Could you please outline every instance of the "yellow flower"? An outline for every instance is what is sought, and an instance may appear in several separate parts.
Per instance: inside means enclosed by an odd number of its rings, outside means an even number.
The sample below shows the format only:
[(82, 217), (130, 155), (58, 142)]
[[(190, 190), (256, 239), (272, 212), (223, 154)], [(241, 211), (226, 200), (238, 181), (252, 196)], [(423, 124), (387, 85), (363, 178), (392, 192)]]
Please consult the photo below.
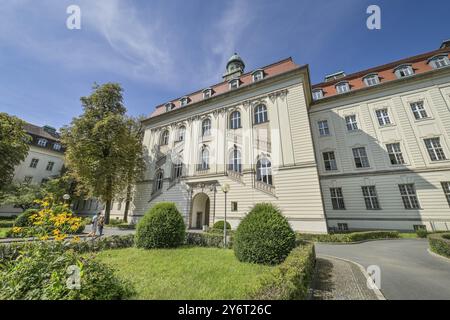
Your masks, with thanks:
[(55, 236), (55, 240), (57, 241), (61, 241), (65, 239), (67, 236), (68, 235), (62, 234), (61, 235)]
[(22, 228), (20, 227), (13, 227), (12, 230), (13, 233), (20, 233), (22, 230)]
[(41, 240), (43, 241), (48, 240), (49, 236), (48, 235), (44, 235), (40, 237), (40, 241)]
[(54, 229), (56, 230), (53, 230), (53, 234), (56, 236), (60, 234), (60, 231), (58, 229)]
[(78, 243), (80, 240), (81, 239), (77, 236), (75, 236), (72, 240), (73, 243)]

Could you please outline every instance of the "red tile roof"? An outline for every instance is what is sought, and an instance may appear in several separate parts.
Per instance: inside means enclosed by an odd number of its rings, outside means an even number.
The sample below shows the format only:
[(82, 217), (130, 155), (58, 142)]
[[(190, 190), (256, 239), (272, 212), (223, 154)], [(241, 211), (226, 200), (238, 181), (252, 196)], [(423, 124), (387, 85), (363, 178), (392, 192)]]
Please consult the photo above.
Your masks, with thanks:
[[(169, 101), (161, 105), (157, 106), (153, 113), (149, 117), (154, 117), (165, 113), (165, 105), (168, 103), (172, 103), (176, 106), (173, 110), (183, 108), (192, 104), (203, 100), (203, 90), (207, 88), (203, 88), (203, 89), (171, 101)], [(265, 75), (264, 77), (265, 79), (271, 77), (282, 74), (300, 67), (294, 63), (291, 57), (288, 58), (280, 61), (262, 68), (256, 69), (254, 71), (259, 70), (263, 70)], [(224, 81), (220, 83), (210, 87), (213, 91), (212, 97), (214, 97), (227, 92), (230, 91), (228, 81)], [(251, 84), (253, 82), (252, 75), (253, 71), (243, 74), (243, 75), (239, 77), (241, 87), (247, 85)], [(183, 97), (188, 97), (190, 100), (188, 104), (182, 107), (179, 100)]]

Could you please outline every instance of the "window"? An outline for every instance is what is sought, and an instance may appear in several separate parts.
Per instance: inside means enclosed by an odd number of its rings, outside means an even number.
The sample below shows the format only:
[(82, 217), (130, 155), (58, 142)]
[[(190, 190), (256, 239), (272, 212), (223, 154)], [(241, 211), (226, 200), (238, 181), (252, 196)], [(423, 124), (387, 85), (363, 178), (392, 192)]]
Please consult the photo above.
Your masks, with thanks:
[(405, 209), (420, 209), (420, 205), (417, 197), (415, 188), (414, 184), (399, 184), (399, 189)]
[(257, 181), (259, 181), (267, 184), (272, 185), (272, 177), (271, 162), (266, 158), (261, 158), (257, 163)]
[(449, 59), (447, 55), (440, 55), (442, 56), (433, 57), (430, 61), (433, 67), (434, 68), (436, 69), (448, 66), (450, 65), (450, 63)]
[(405, 65), (397, 67), (394, 71), (397, 77), (397, 78), (401, 78), (410, 76), (414, 74), (414, 71), (410, 65)]
[(122, 200), (119, 200), (117, 204), (117, 210), (119, 210), (120, 211), (122, 207)]
[(413, 225), (413, 227), (414, 231), (423, 230), (425, 230), (426, 232), (427, 229), (425, 225)]
[(376, 115), (380, 126), (385, 126), (391, 124), (390, 118), (389, 115), (388, 110), (387, 108), (383, 108), (385, 109), (376, 110)]
[(313, 90), (312, 94), (313, 98), (313, 100), (318, 100), (323, 98), (323, 90), (321, 89), (316, 89), (318, 90)]
[(31, 176), (26, 176), (24, 179), (24, 183), (30, 184), (32, 181), (33, 177)]
[(238, 210), (238, 202), (233, 202), (235, 201), (231, 202), (231, 211), (233, 212), (237, 212)]
[(440, 142), (440, 139), (441, 138), (438, 137), (434, 138), (424, 139), (425, 144), (429, 154), (431, 161), (438, 161), (447, 160)]
[(200, 170), (208, 170), (209, 168), (209, 152), (207, 148), (203, 148), (201, 151), (201, 157)]
[(39, 139), (37, 144), (42, 147), (46, 147), (47, 146), (47, 142), (49, 142), (45, 139), (41, 138)]
[(162, 132), (161, 138), (160, 145), (168, 145), (169, 139), (169, 132), (170, 131), (166, 130)]
[(358, 126), (357, 122), (356, 115), (349, 115), (351, 116), (346, 116), (345, 119), (348, 132), (349, 131), (351, 131), (358, 130)]
[(345, 210), (345, 206), (343, 194), (342, 192), (342, 188), (330, 188), (330, 192), (331, 196), (332, 206), (334, 210)]
[(256, 82), (262, 80), (264, 77), (264, 72), (262, 70), (258, 70), (253, 73), (253, 82)]
[(181, 126), (180, 128), (179, 126), (178, 133), (178, 141), (180, 142), (185, 140), (186, 128), (185, 126)]
[(346, 223), (340, 223), (336, 224), (338, 225), (338, 231), (346, 231), (350, 230), (348, 228), (348, 224)]
[(375, 186), (362, 186), (362, 191), (366, 207), (367, 210), (375, 210), (380, 209), (380, 208), (377, 195), (376, 188)]
[(266, 106), (261, 104), (257, 106), (256, 106), (254, 110), (254, 118), (255, 124), (260, 124), (268, 121), (267, 110)]
[(233, 148), (235, 149), (231, 151), (230, 156), (229, 166), (229, 170), (232, 171), (240, 173), (242, 172), (241, 154), (240, 152), (237, 148)]
[(401, 150), (400, 143), (390, 143), (392, 144), (387, 144), (386, 146), (391, 164), (394, 165), (406, 164), (402, 154)]
[(179, 160), (175, 162), (173, 168), (173, 179), (177, 179), (182, 177), (183, 173), (183, 165), (182, 161)]
[(211, 121), (208, 117), (208, 119), (203, 120), (202, 125), (202, 135), (203, 137), (212, 135), (211, 134)]
[(379, 78), (380, 77), (376, 74), (371, 74), (373, 75), (368, 75), (365, 77), (363, 79), (367, 87), (368, 86), (372, 86), (376, 85), (380, 83)]
[(165, 106), (166, 112), (173, 110), (175, 106), (173, 103), (167, 103)]
[(39, 159), (34, 158), (31, 160), (30, 167), (31, 168), (36, 168), (38, 164), (39, 160)]
[(369, 161), (367, 155), (365, 148), (366, 147), (357, 147), (359, 148), (354, 148), (352, 149), (355, 163), (356, 168), (363, 168), (370, 167)]
[(208, 88), (209, 89), (205, 89), (203, 92), (203, 98), (206, 99), (211, 97), (212, 95), (212, 89)]
[(323, 121), (319, 121), (318, 124), (319, 132), (320, 136), (326, 136), (330, 135), (330, 133), (327, 120), (321, 120)]
[(426, 110), (425, 110), (423, 101), (418, 101), (420, 102), (415, 102), (410, 104), (411, 108), (412, 111), (416, 120), (418, 120), (428, 118), (428, 116)]
[(335, 88), (336, 88), (337, 93), (340, 94), (345, 93), (350, 91), (350, 86), (348, 82), (343, 82), (336, 84)]
[(48, 178), (44, 178), (41, 180), (41, 184), (44, 184), (48, 182), (50, 180)]
[(54, 143), (53, 145), (53, 149), (57, 151), (61, 150), (61, 144), (58, 143)]
[(54, 162), (48, 162), (48, 164), (46, 168), (47, 171), (52, 171), (54, 166)]
[(189, 98), (187, 97), (182, 97), (184, 98), (180, 99), (180, 105), (182, 106), (186, 106), (189, 102)]
[(442, 187), (445, 195), (447, 199), (447, 201), (450, 207), (450, 182), (441, 182)]
[(162, 170), (158, 170), (156, 174), (155, 181), (155, 192), (162, 190), (163, 186), (164, 172)]
[(326, 171), (330, 171), (337, 170), (337, 166), (334, 152), (324, 152), (323, 155), (324, 162), (324, 166)]
[(232, 129), (236, 129), (241, 128), (241, 115), (239, 111), (235, 111), (231, 113), (230, 118), (230, 128)]
[(231, 80), (229, 83), (230, 90), (231, 89), (235, 89), (239, 88), (240, 82), (240, 80), (238, 79), (233, 79), (235, 80)]

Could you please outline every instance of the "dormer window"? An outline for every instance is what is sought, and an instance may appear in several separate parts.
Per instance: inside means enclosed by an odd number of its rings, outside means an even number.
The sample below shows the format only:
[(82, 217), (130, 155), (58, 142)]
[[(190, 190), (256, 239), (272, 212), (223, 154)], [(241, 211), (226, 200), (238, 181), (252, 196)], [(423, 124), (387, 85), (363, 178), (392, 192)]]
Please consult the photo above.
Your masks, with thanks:
[(61, 150), (61, 144), (58, 143), (54, 143), (53, 145), (53, 149), (57, 151)]
[(173, 103), (167, 103), (165, 106), (166, 112), (173, 110), (175, 106)]
[(436, 56), (431, 58), (429, 61), (429, 62), (435, 70), (443, 67), (446, 67), (450, 65), (450, 63), (449, 59), (447, 55), (439, 55), (441, 56)]
[(203, 93), (203, 98), (206, 99), (210, 98), (211, 97), (213, 92), (211, 88), (208, 88), (204, 90)]
[(312, 91), (313, 100), (315, 100), (315, 101), (323, 98), (324, 94), (323, 95), (323, 90), (321, 89), (317, 89)]
[(40, 138), (37, 143), (39, 145), (37, 146), (45, 147), (47, 146), (47, 142), (48, 142), (46, 139)]
[(411, 76), (414, 74), (414, 71), (411, 65), (404, 65), (400, 66), (395, 69), (394, 68), (394, 72), (399, 79), (402, 78), (406, 77)]
[(240, 84), (240, 80), (238, 79), (234, 79), (229, 82), (229, 86), (231, 90), (239, 88)]
[(350, 91), (350, 86), (348, 82), (341, 82), (337, 84), (336, 85), (335, 87), (337, 92), (339, 94), (345, 93)]
[(264, 74), (263, 70), (257, 70), (253, 72), (252, 76), (253, 78), (253, 82), (256, 82), (262, 80), (264, 78)]
[(180, 104), (181, 106), (185, 106), (189, 103), (189, 99), (188, 97), (184, 97), (180, 99)]
[(380, 80), (378, 74), (370, 74), (366, 76), (363, 79), (364, 82), (368, 87), (376, 85), (380, 83)]

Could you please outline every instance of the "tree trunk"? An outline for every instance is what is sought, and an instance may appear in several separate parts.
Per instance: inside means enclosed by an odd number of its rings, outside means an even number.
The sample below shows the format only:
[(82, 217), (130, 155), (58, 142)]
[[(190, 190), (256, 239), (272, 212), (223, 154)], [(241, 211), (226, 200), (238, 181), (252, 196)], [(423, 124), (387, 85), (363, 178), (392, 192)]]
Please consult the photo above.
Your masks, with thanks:
[(130, 183), (127, 187), (126, 203), (125, 207), (124, 216), (123, 218), (124, 222), (128, 222), (128, 213), (130, 205), (131, 200), (131, 196), (132, 186)]
[(105, 211), (105, 224), (109, 224), (110, 220), (110, 214), (112, 202), (112, 185), (111, 178), (108, 179), (107, 191), (106, 189), (107, 197)]
[(110, 218), (111, 204), (112, 200), (108, 200), (106, 201), (105, 212), (105, 224), (109, 224), (110, 220)]

